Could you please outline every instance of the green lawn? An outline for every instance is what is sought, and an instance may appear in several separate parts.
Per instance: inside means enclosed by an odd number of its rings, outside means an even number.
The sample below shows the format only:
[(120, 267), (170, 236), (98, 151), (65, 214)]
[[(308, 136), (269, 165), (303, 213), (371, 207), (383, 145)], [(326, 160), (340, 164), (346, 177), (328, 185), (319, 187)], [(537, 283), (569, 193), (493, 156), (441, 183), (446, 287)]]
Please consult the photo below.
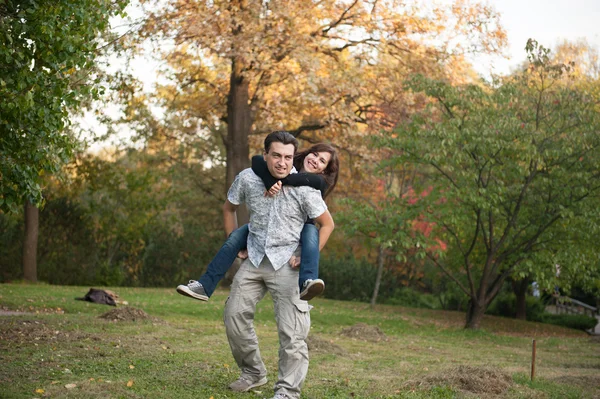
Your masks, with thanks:
[[(115, 308), (73, 300), (86, 293), (89, 287), (3, 284), (0, 290), (0, 370), (0, 397), (5, 398), (217, 398), (270, 398), (277, 371), (277, 334), (270, 297), (260, 302), (255, 323), (264, 360), (269, 370), (269, 383), (254, 392), (240, 394), (229, 391), (226, 386), (238, 377), (238, 370), (230, 354), (221, 317), (227, 291), (218, 291), (207, 304), (178, 295), (174, 289), (112, 288), (131, 307), (145, 311), (150, 318), (134, 321), (111, 321), (98, 317)], [(309, 374), (303, 390), (304, 398), (600, 398), (600, 341), (581, 332), (560, 327), (486, 316), (481, 331), (464, 331), (462, 313), (387, 306), (379, 306), (373, 311), (367, 304), (317, 299), (313, 301)], [(532, 338), (537, 340), (536, 380), (529, 381)], [(8, 311), (27, 312), (15, 315)]]

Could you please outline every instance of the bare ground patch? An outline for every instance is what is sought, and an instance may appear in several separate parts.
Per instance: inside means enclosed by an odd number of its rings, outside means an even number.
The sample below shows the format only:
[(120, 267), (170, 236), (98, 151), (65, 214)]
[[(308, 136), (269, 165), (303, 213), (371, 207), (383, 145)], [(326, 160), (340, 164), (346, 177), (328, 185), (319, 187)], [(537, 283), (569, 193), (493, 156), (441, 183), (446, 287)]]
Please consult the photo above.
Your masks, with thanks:
[(333, 342), (333, 340), (328, 340), (315, 335), (310, 335), (306, 340), (308, 347), (309, 351), (323, 353), (339, 355), (343, 356), (348, 354), (345, 350)]
[(375, 342), (388, 341), (388, 338), (379, 327), (375, 326), (368, 325), (363, 323), (358, 323), (353, 326), (345, 328), (341, 331), (341, 335), (352, 338), (357, 339), (363, 340), (371, 342)]
[(424, 378), (418, 381), (409, 381), (405, 384), (405, 388), (416, 389), (428, 389), (437, 386), (448, 386), (455, 390), (468, 394), (474, 394), (488, 398), (500, 396), (507, 392), (513, 384), (512, 378), (508, 373), (496, 368), (467, 366), (461, 365)]
[(9, 322), (5, 322), (0, 329), (0, 341), (10, 342), (18, 344), (36, 342), (61, 342), (76, 341), (81, 339), (90, 337), (90, 335), (85, 333), (61, 330), (55, 326), (49, 326), (45, 321), (23, 318), (15, 318)]

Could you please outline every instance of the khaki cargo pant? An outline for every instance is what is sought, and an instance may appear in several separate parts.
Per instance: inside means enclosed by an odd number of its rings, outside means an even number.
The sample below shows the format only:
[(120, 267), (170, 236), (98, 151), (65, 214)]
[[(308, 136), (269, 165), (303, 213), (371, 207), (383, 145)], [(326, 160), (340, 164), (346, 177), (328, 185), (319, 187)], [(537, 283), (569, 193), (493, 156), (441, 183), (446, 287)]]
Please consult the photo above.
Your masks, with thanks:
[(312, 307), (305, 301), (299, 300), (298, 269), (292, 269), (287, 263), (276, 272), (266, 256), (258, 268), (254, 267), (248, 259), (244, 260), (234, 279), (224, 312), (224, 321), (227, 335), (233, 356), (241, 370), (242, 376), (254, 381), (266, 376), (267, 372), (260, 355), (257, 336), (253, 324), (256, 305), (268, 291), (272, 295), (280, 343), (278, 380), (275, 385), (275, 392), (285, 394), (292, 398), (299, 398), (301, 387), (307, 375), (309, 362), (307, 345), (305, 341), (310, 328), (310, 316), (309, 311)]

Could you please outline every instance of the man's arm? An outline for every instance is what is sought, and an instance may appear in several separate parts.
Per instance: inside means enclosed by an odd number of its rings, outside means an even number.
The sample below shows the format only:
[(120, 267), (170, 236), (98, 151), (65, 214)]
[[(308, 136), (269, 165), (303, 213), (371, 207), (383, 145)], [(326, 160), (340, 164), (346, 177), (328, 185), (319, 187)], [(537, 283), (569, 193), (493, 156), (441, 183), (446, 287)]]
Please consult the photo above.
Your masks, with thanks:
[[(239, 206), (232, 203), (228, 200), (226, 200), (223, 206), (223, 216), (225, 232), (227, 237), (235, 230), (238, 228), (236, 211)], [(243, 249), (238, 252), (237, 257), (244, 259), (248, 258), (248, 249)]]
[(228, 200), (226, 200), (223, 206), (223, 215), (224, 227), (227, 237), (235, 230), (238, 228), (236, 211), (239, 206), (232, 203)]
[(331, 234), (334, 229), (334, 222), (330, 212), (327, 210), (322, 214), (313, 220), (320, 225), (319, 234), (319, 251), (321, 251), (327, 242)]

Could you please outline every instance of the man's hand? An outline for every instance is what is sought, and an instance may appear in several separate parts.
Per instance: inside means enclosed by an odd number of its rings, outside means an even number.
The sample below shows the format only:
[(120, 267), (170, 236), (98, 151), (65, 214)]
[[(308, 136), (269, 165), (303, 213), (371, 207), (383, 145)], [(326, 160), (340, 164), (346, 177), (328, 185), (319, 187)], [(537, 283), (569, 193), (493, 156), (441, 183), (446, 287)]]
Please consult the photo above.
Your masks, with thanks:
[(248, 251), (247, 249), (243, 249), (238, 252), (237, 257), (241, 259), (247, 259), (248, 257)]
[(289, 261), (289, 263), (292, 268), (296, 268), (300, 266), (301, 262), (301, 257), (299, 256), (292, 255), (292, 256)]
[(272, 197), (276, 195), (281, 189), (282, 185), (282, 183), (281, 181), (277, 181), (269, 190), (265, 191), (265, 192), (264, 196), (267, 197), (267, 196)]

